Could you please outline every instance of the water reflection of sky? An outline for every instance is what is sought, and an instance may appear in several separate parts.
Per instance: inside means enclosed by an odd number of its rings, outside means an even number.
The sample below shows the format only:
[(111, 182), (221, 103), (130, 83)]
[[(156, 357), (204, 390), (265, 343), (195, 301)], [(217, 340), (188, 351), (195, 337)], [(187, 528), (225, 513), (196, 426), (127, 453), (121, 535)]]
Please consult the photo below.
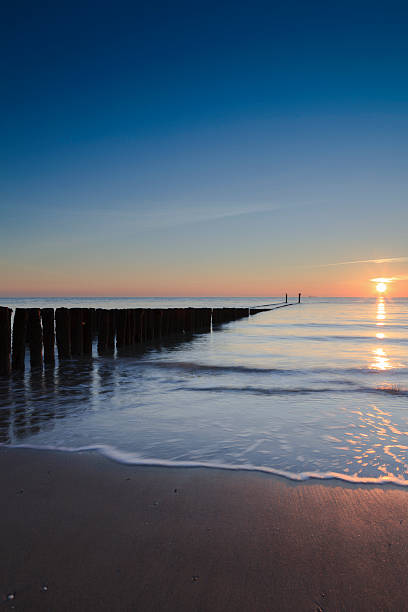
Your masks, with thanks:
[(143, 352), (108, 358), (73, 360), (39, 374), (28, 369), (23, 377), (14, 377), (0, 383), (0, 442), (75, 448), (99, 445), (132, 461), (150, 460), (240, 466), (250, 465), (297, 475), (307, 473), (323, 474), (334, 473), (350, 478), (408, 479), (408, 379), (407, 346), (408, 300), (387, 300), (381, 297), (375, 301), (312, 301), (305, 305), (266, 313), (228, 325), (214, 333), (150, 348)]

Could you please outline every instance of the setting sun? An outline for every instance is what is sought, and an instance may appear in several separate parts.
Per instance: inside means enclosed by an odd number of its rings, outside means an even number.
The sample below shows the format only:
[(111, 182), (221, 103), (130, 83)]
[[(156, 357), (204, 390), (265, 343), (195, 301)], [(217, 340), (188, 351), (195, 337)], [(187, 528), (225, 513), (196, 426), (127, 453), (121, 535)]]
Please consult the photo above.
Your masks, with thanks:
[(387, 291), (388, 287), (388, 284), (392, 283), (394, 279), (394, 277), (390, 277), (386, 278), (382, 277), (377, 277), (379, 278), (373, 278), (369, 280), (372, 282), (377, 284), (375, 286), (377, 293), (381, 294)]

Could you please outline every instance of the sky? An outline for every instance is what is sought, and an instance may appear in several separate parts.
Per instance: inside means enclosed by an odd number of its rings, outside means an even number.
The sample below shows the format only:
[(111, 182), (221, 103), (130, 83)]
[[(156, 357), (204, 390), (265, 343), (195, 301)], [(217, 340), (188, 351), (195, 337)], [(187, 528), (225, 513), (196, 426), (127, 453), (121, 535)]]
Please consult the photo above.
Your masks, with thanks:
[(374, 277), (393, 278), (388, 287), (390, 295), (408, 296), (408, 78), (408, 6), (406, 2), (348, 1), (198, 2), (47, 1), (6, 3), (0, 25), (0, 296), (131, 296), (290, 295), (362, 296), (375, 294)]

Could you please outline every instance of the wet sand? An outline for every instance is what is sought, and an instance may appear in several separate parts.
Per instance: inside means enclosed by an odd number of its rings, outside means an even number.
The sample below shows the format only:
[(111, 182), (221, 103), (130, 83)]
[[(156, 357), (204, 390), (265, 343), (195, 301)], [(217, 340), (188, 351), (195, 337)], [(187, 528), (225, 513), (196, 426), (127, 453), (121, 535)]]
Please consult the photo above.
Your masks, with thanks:
[(63, 611), (229, 611), (408, 611), (408, 491), (403, 488), (347, 485), (338, 481), (295, 483), (260, 473), (214, 470), (124, 466), (92, 453), (76, 454), (1, 448), (0, 453), (1, 504), (0, 509), (0, 593), (2, 609), (58, 612)]

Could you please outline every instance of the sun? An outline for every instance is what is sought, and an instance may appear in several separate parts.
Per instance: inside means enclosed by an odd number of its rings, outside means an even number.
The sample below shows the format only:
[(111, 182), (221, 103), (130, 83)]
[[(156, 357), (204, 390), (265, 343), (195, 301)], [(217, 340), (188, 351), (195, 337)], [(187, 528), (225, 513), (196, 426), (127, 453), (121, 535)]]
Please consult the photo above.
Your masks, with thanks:
[(392, 283), (395, 279), (394, 277), (387, 278), (383, 277), (376, 277), (378, 278), (374, 278), (370, 279), (371, 282), (376, 283), (376, 289), (377, 293), (382, 294), (386, 292), (388, 288), (388, 284)]

